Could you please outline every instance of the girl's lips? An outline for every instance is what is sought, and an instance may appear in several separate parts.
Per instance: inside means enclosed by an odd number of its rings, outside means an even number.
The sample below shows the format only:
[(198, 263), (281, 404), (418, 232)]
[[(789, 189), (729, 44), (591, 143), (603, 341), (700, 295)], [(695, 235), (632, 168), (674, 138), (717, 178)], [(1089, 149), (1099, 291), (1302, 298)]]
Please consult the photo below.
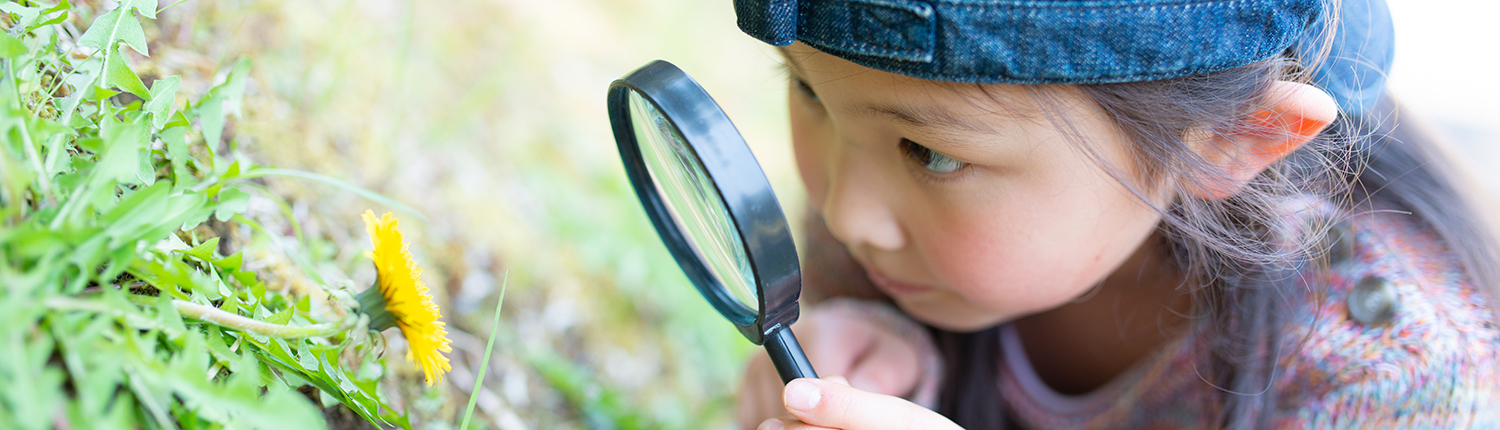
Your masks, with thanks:
[(867, 275), (877, 288), (892, 296), (901, 296), (915, 294), (927, 291), (931, 289), (931, 287), (897, 281), (885, 276), (877, 270), (866, 267)]

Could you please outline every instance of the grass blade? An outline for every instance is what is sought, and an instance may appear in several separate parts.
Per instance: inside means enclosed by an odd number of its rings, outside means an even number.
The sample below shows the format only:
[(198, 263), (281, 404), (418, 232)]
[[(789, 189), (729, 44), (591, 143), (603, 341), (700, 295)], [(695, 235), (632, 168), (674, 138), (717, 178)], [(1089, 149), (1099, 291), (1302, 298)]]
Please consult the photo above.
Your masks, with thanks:
[(390, 208), (395, 211), (412, 216), (424, 222), (428, 219), (418, 211), (387, 196), (355, 185), (340, 179), (315, 173), (295, 170), (274, 168), (257, 168), (242, 173), (233, 179), (238, 180), (249, 179), (268, 176), (277, 176), (304, 179), (324, 183), (356, 194), (366, 199)]
[(467, 430), (477, 401), (477, 397), (488, 369), (488, 365), (497, 336), (501, 310), (508, 282), (508, 270), (503, 280), (499, 299), (495, 310), (487, 346), (480, 365), (475, 372), (477, 375), (459, 430)]

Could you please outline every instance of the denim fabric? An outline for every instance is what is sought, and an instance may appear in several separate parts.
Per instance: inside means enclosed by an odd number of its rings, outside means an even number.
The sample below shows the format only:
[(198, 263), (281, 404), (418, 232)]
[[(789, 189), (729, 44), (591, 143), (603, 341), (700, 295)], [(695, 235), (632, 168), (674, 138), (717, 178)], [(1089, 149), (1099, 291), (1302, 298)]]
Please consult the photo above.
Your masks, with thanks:
[[(734, 0), (740, 28), (757, 39), (779, 46), (798, 41), (864, 66), (925, 79), (985, 84), (1078, 84), (1126, 82), (1172, 78), (1236, 67), (1268, 58), (1297, 45), (1300, 51), (1315, 52), (1318, 45), (1302, 41), (1325, 15), (1318, 0)], [(1387, 35), (1376, 48), (1384, 57), (1343, 52), (1367, 39), (1363, 34), (1338, 35), (1333, 42), (1333, 55), (1319, 79), (1325, 79), (1347, 112), (1357, 109), (1373, 87), (1377, 99), (1389, 61), (1389, 17), (1382, 0), (1346, 0), (1346, 11), (1355, 3), (1365, 16), (1384, 16), (1360, 22), (1369, 25), (1357, 28), (1346, 20), (1341, 31), (1359, 30)], [(1343, 57), (1359, 59), (1365, 65), (1351, 67)]]
[[(1384, 86), (1394, 58), (1394, 35), (1390, 13), (1384, 0), (1344, 0), (1341, 7), (1337, 29), (1331, 42), (1325, 42), (1319, 33), (1310, 34), (1299, 42), (1297, 49), (1302, 58), (1316, 58), (1317, 51), (1327, 44), (1328, 56), (1321, 66), (1314, 70), (1314, 83), (1333, 95), (1346, 114), (1357, 115), (1373, 109), (1384, 93)], [(1311, 28), (1323, 28), (1324, 24), (1321, 20)]]

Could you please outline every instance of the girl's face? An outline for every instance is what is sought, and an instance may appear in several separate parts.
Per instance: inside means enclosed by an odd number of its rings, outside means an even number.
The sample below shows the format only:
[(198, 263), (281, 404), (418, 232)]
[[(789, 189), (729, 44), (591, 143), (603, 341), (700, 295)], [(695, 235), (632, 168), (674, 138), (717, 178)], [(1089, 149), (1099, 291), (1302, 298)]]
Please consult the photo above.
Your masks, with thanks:
[[(1022, 87), (965, 85), (922, 80), (863, 67), (798, 43), (784, 49), (791, 69), (790, 108), (795, 154), (812, 206), (821, 212), (829, 229), (867, 270), (872, 280), (907, 313), (924, 322), (950, 330), (973, 330), (1065, 305), (1105, 279), (1137, 252), (1159, 221), (1159, 215), (1101, 167), (1118, 166), (1120, 178), (1134, 178), (1128, 142), (1099, 109), (1082, 95), (1063, 88), (1047, 93), (1055, 102), (1056, 124)], [(1165, 186), (1145, 184), (1137, 186), (1153, 204), (1163, 203)]]

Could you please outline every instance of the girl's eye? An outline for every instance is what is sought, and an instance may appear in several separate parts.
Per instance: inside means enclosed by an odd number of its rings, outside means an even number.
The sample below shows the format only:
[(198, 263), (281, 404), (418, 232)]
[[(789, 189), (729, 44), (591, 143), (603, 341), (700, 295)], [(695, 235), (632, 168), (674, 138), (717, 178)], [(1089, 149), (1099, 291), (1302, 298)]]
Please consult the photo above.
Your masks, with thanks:
[(793, 80), (799, 92), (810, 99), (812, 102), (821, 103), (821, 100), (807, 83), (799, 78), (793, 77)]
[(935, 173), (951, 173), (959, 170), (968, 165), (967, 163), (956, 160), (947, 156), (931, 150), (919, 144), (903, 138), (900, 143), (900, 148), (905, 154), (924, 168)]

